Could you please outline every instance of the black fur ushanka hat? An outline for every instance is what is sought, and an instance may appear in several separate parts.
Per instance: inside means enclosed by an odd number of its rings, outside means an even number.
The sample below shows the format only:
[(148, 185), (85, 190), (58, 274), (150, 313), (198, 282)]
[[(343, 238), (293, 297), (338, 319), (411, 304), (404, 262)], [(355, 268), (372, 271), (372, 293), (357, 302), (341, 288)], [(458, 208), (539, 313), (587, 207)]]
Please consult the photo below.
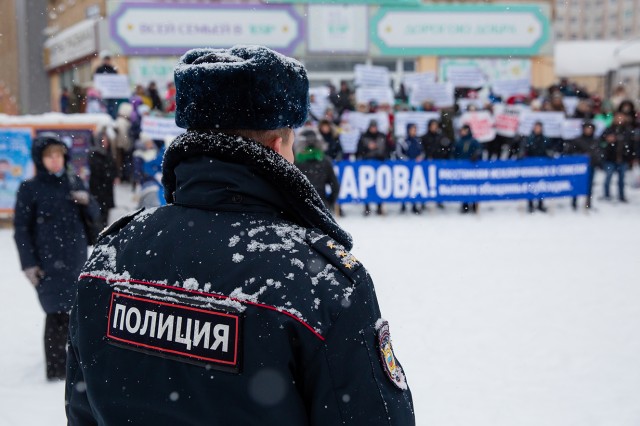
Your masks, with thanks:
[(309, 84), (305, 68), (296, 60), (289, 58), (263, 46), (235, 46), (229, 49), (214, 49), (206, 48), (190, 50), (183, 55), (174, 71), (176, 91), (176, 123), (179, 127), (195, 130), (209, 129), (214, 130), (237, 129), (269, 130), (287, 127), (293, 128), (302, 126), (307, 119), (309, 104)]

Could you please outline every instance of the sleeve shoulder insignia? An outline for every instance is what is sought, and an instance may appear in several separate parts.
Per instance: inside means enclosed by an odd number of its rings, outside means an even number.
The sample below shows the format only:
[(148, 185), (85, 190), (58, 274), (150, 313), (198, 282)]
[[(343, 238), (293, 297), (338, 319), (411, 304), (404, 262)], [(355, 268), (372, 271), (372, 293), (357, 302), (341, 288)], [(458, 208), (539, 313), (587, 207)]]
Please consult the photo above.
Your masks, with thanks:
[(114, 234), (122, 229), (134, 219), (134, 218), (145, 210), (144, 207), (132, 213), (123, 216), (118, 219), (113, 223), (101, 231), (98, 237), (98, 241), (99, 241), (108, 235)]
[(312, 247), (328, 259), (330, 263), (334, 265), (353, 281), (356, 281), (358, 273), (363, 269), (363, 265), (342, 245), (325, 235), (312, 231), (308, 233), (307, 238)]

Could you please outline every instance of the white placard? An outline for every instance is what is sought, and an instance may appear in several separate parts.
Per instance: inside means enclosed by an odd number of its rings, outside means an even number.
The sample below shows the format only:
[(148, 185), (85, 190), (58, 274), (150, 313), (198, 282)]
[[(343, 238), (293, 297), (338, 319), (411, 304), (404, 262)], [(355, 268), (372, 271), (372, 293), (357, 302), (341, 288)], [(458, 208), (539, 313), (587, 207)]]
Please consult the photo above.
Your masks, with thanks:
[(390, 87), (390, 82), (391, 84), (389, 69), (385, 67), (377, 66), (370, 66), (359, 64), (354, 66), (355, 80), (355, 85), (363, 87)]
[(452, 84), (448, 83), (431, 83), (429, 84), (422, 84), (415, 86), (411, 89), (410, 100), (410, 105), (417, 107), (421, 106), (426, 101), (432, 102), (435, 107), (441, 108), (452, 107), (454, 104), (454, 89)]
[(380, 105), (385, 104), (390, 105), (394, 105), (394, 95), (393, 90), (389, 87), (357, 87), (356, 90), (356, 103), (361, 104), (367, 104), (370, 102), (374, 102)]
[(142, 117), (141, 130), (144, 134), (155, 140), (164, 140), (168, 137), (176, 138), (187, 130), (178, 127), (175, 122), (174, 118), (155, 117), (149, 116)]
[(327, 87), (317, 87), (313, 88), (310, 88), (309, 92), (310, 96), (310, 110), (313, 115), (320, 121), (325, 115), (327, 109), (330, 105), (329, 96), (330, 92)]
[(131, 95), (131, 91), (129, 84), (128, 75), (124, 74), (95, 74), (94, 76), (93, 83), (94, 87), (99, 90), (102, 98), (105, 99), (128, 99)]
[(445, 76), (445, 81), (452, 83), (456, 87), (462, 87), (475, 88), (482, 87), (486, 82), (486, 78), (481, 68), (472, 65), (470, 66), (456, 66), (447, 67)]
[(489, 142), (495, 139), (496, 135), (496, 131), (494, 127), (494, 119), (492, 115), (489, 111), (479, 111), (475, 112), (468, 112), (463, 114), (460, 120), (460, 124), (464, 125), (465, 124), (470, 126), (473, 137), (480, 142)]
[(563, 121), (562, 130), (562, 138), (565, 140), (570, 140), (578, 138), (582, 135), (583, 125), (584, 121), (581, 119), (567, 119)]
[(418, 73), (406, 75), (403, 79), (403, 82), (405, 86), (405, 89), (410, 89), (418, 85), (435, 83), (436, 79), (436, 72), (425, 72), (423, 73)]
[(390, 128), (389, 116), (386, 112), (370, 113), (350, 112), (346, 118), (351, 129), (357, 129), (362, 132), (366, 132), (370, 122), (373, 120), (377, 121), (378, 130), (383, 133), (388, 133)]
[(427, 132), (427, 127), (430, 120), (434, 119), (439, 121), (441, 117), (439, 112), (399, 112), (395, 114), (394, 125), (394, 135), (397, 137), (406, 137), (406, 128), (409, 123), (415, 124), (417, 128), (417, 134), (421, 136)]
[(563, 103), (567, 117), (570, 117), (574, 115), (577, 108), (577, 106), (580, 100), (578, 97), (563, 97)]
[(342, 149), (344, 154), (356, 154), (357, 150), (358, 143), (361, 135), (361, 131), (357, 129), (351, 129), (340, 133), (340, 141)]
[(526, 136), (531, 134), (534, 124), (539, 121), (543, 124), (543, 133), (546, 137), (557, 138), (562, 137), (562, 128), (565, 118), (565, 114), (562, 112), (536, 112), (530, 111), (528, 112), (523, 112), (520, 117), (519, 130), (519, 134)]
[(477, 109), (475, 110), (480, 110), (484, 108), (484, 103), (483, 101), (479, 99), (467, 98), (461, 98), (456, 101), (458, 105), (461, 112), (467, 112), (469, 108), (469, 106), (473, 106)]
[(527, 78), (521, 78), (523, 79), (501, 80), (496, 80), (491, 83), (492, 87), (492, 92), (497, 95), (501, 97), (505, 100), (512, 96), (519, 95), (529, 95), (531, 88), (530, 80)]
[(367, 25), (368, 17), (366, 5), (308, 5), (308, 22), (307, 39), (308, 51), (315, 53), (325, 52), (332, 53), (366, 53), (368, 49), (367, 31), (362, 31)]

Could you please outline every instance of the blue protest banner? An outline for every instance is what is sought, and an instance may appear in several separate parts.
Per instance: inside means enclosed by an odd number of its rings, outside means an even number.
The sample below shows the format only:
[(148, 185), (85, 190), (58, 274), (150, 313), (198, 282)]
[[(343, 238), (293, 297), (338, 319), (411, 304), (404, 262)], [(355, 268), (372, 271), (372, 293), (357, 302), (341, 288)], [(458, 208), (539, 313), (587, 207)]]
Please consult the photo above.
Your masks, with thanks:
[(21, 182), (33, 176), (33, 164), (31, 158), (31, 146), (32, 142), (31, 129), (20, 129), (2, 128), (0, 131), (0, 212), (5, 213), (11, 213), (14, 209), (16, 194)]
[(405, 202), (409, 201), (462, 202), (527, 199), (576, 196), (586, 194), (589, 165), (589, 158), (582, 156), (554, 159), (530, 159), (489, 162), (449, 161), (392, 161), (380, 162), (372, 161), (340, 162), (336, 163), (336, 171), (341, 184), (339, 203), (366, 202)]

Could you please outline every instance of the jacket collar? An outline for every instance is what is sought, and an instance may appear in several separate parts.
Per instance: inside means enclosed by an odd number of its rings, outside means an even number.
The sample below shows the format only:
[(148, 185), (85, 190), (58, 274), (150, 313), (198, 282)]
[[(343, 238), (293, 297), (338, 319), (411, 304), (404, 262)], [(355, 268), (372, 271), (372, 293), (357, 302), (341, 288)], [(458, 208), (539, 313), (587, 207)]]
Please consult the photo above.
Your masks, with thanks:
[(229, 196), (234, 203), (233, 196), (247, 197), (246, 205), (253, 205), (252, 209), (266, 209), (277, 213), (304, 227), (317, 228), (328, 235), (349, 250), (352, 246), (351, 236), (338, 225), (307, 178), (294, 166), (277, 153), (253, 140), (211, 131), (189, 131), (176, 138), (164, 155), (162, 180), (167, 203), (187, 204), (207, 208), (218, 206), (222, 209), (228, 209)]

